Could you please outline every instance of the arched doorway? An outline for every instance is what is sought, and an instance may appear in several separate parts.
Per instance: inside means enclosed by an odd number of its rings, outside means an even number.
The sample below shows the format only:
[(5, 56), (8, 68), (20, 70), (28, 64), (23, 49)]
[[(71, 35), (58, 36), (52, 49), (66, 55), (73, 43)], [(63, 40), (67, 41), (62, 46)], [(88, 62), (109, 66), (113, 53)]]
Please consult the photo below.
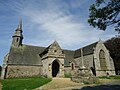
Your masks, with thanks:
[(60, 65), (59, 64), (56, 60), (54, 62), (53, 60), (52, 67), (52, 76), (55, 77), (56, 77), (59, 72)]
[(104, 59), (106, 59), (105, 56), (105, 52), (102, 50), (100, 50), (99, 57), (100, 62), (100, 66), (102, 70), (107, 70), (106, 60)]

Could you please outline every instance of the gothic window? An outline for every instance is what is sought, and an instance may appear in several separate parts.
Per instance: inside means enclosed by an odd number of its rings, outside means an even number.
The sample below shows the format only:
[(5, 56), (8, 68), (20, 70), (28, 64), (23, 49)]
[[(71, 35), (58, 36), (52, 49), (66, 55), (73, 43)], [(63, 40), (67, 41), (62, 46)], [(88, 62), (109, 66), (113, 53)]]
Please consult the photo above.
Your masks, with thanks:
[(71, 67), (71, 69), (74, 70), (74, 64), (72, 62)]
[(102, 50), (100, 50), (99, 57), (100, 62), (100, 66), (102, 70), (107, 70), (106, 62), (105, 59), (106, 59), (105, 56), (105, 52)]

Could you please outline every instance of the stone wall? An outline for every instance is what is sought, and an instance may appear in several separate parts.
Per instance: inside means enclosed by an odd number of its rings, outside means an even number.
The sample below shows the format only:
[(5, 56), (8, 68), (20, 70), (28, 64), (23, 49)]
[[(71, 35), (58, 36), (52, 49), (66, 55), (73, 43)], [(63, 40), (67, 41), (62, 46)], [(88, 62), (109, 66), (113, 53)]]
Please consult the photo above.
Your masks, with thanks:
[(50, 45), (47, 49), (47, 53), (46, 50), (44, 54), (43, 52), (42, 58), (43, 70), (43, 74), (48, 77), (52, 77), (51, 78), (53, 77), (52, 72), (53, 74), (52, 67), (54, 64), (53, 64), (55, 60), (59, 65), (59, 69), (57, 73), (56, 77), (64, 77), (64, 62), (65, 54), (63, 54), (62, 50), (56, 40), (55, 42)]
[(99, 81), (100, 80), (96, 77), (94, 76), (82, 77), (80, 76), (74, 77), (75, 76), (71, 77), (71, 80), (74, 82), (80, 83), (89, 84), (98, 83)]
[(69, 73), (70, 75), (71, 67), (69, 66), (65, 66), (64, 69), (65, 72), (64, 73), (68, 75)]
[[(115, 75), (115, 70), (113, 62), (113, 60), (110, 56), (109, 52), (101, 41), (99, 41), (95, 49), (94, 50), (94, 59), (96, 72), (96, 76), (105, 76), (108, 72), (109, 74), (110, 75)], [(100, 65), (100, 59), (99, 58), (100, 50), (103, 50), (105, 53), (105, 60), (107, 68), (106, 70), (102, 70), (101, 66)]]
[(77, 75), (78, 67), (75, 67), (73, 71), (71, 67), (72, 66), (66, 66), (64, 67), (65, 73), (64, 71), (65, 75), (69, 75), (74, 76), (76, 73)]
[(15, 65), (8, 65), (7, 68), (6, 78), (11, 78), (24, 77), (28, 77), (37, 76), (41, 76), (42, 74), (42, 66), (29, 66)]
[[(83, 62), (85, 67), (87, 68), (91, 68), (92, 67), (95, 71), (96, 69), (96, 72), (92, 71), (94, 72), (96, 76), (105, 76), (108, 72), (110, 76), (111, 75), (115, 75), (115, 70), (113, 60), (110, 56), (109, 52), (101, 41), (100, 42), (99, 41), (97, 45), (95, 49), (94, 47), (94, 54), (90, 54), (90, 55), (83, 56), (83, 61), (85, 62)], [(105, 53), (105, 60), (107, 68), (106, 70), (102, 70), (100, 64), (99, 56), (100, 50), (103, 50)], [(78, 67), (82, 67), (82, 57), (77, 57), (79, 58), (75, 58), (76, 63), (80, 66)]]
[(109, 73), (109, 75), (115, 75), (115, 71), (113, 70), (96, 70), (96, 76), (107, 76), (107, 73)]
[[(93, 54), (88, 55), (84, 56), (83, 55), (84, 66), (87, 68), (93, 67)], [(75, 59), (75, 60), (79, 67), (82, 67), (82, 58), (80, 57), (76, 58)]]
[(59, 64), (60, 65), (59, 70), (59, 74), (58, 72), (57, 77), (64, 77), (64, 59), (62, 58), (51, 58), (53, 57), (49, 58), (51, 57), (47, 58), (43, 60), (42, 59), (43, 69), (43, 74), (46, 75), (48, 75), (46, 76), (52, 78), (52, 64), (55, 59)]

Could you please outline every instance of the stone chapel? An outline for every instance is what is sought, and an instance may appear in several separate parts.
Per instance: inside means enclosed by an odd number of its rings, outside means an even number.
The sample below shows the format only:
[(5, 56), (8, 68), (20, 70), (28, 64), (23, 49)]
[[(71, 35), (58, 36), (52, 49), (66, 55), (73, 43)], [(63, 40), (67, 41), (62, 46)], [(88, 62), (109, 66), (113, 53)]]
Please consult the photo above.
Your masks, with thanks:
[(55, 41), (47, 47), (35, 46), (27, 45), (22, 43), (23, 38), (22, 29), (22, 22), (21, 20), (13, 36), (12, 37), (12, 43), (10, 49), (10, 50), (6, 56), (5, 57), (3, 63), (1, 78), (3, 79), (7, 78), (26, 77), (38, 76), (55, 77), (65, 77), (65, 75), (74, 75), (77, 70), (84, 67), (89, 69), (91, 70), (93, 75), (98, 76), (105, 76), (107, 72), (110, 75), (115, 75), (115, 70), (113, 60), (110, 55), (108, 50), (106, 48), (102, 41), (100, 40), (87, 46), (80, 48), (76, 50), (68, 50), (62, 49), (57, 41)]

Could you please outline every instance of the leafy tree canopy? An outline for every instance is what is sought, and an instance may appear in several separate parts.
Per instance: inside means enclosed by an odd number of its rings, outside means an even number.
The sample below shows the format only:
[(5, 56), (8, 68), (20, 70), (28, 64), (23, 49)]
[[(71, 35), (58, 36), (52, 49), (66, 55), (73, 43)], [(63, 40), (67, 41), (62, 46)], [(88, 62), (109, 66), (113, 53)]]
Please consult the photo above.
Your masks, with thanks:
[(116, 31), (118, 31), (119, 34), (120, 32), (120, 12), (119, 14), (120, 10), (120, 0), (96, 0), (95, 3), (96, 4), (92, 4), (89, 9), (90, 13), (88, 20), (88, 23), (94, 27), (97, 27), (101, 30), (106, 30), (107, 26), (113, 25), (114, 26)]
[(109, 51), (111, 56), (114, 61), (114, 63), (117, 75), (119, 73), (120, 75), (120, 72), (117, 71), (120, 71), (120, 37), (114, 37), (108, 40), (104, 42), (106, 43), (104, 43), (107, 48)]

